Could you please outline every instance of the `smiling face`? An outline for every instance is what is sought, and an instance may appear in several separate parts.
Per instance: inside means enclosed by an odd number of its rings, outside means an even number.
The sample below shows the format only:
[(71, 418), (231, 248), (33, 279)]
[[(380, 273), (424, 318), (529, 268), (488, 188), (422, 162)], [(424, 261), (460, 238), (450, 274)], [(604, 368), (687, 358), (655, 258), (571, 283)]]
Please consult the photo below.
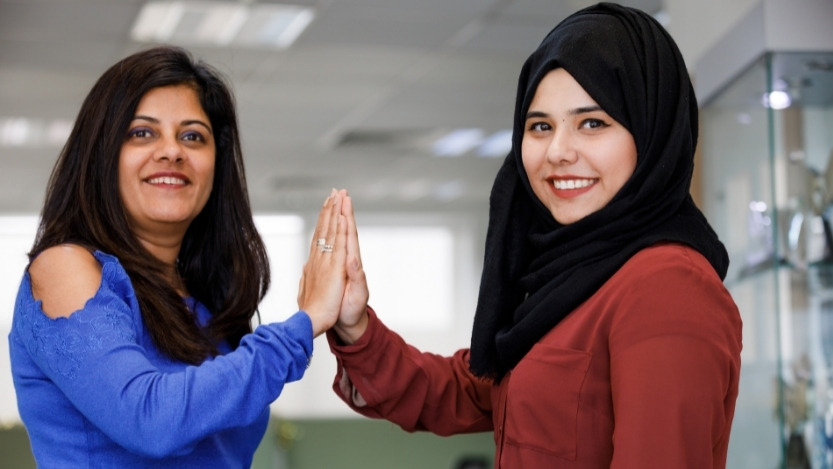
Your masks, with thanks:
[(558, 222), (563, 225), (571, 224), (604, 207), (623, 186), (633, 173), (636, 166), (637, 154), (634, 139), (628, 130), (609, 116), (565, 69), (559, 68), (549, 72), (540, 82), (527, 112), (521, 149), (523, 164), (533, 191)]
[(119, 163), (119, 189), (131, 229), (145, 244), (150, 239), (173, 234), (181, 239), (190, 223), (202, 210), (211, 194), (215, 167), (215, 142), (210, 122), (200, 103), (196, 92), (191, 86), (177, 85), (151, 89), (141, 98), (121, 149)]

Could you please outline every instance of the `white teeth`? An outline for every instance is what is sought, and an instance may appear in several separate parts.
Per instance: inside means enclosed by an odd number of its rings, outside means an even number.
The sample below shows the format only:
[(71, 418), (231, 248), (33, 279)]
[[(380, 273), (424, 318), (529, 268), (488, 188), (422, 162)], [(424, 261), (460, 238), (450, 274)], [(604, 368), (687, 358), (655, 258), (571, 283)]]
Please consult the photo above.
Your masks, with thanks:
[(596, 182), (596, 179), (578, 179), (576, 180), (557, 180), (553, 181), (554, 187), (557, 189), (565, 190), (574, 189), (578, 189), (590, 186)]
[(153, 184), (167, 184), (171, 185), (175, 184), (182, 185), (186, 183), (183, 179), (172, 177), (158, 177), (156, 178), (152, 178), (148, 180), (148, 183)]

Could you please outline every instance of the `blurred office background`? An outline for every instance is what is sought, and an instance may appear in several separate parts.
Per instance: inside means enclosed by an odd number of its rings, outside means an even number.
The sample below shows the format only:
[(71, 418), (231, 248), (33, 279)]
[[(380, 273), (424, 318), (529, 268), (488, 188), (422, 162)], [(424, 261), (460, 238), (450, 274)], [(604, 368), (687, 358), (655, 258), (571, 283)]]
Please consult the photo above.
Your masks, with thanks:
[[(238, 101), (251, 200), (272, 261), (273, 286), (261, 309), (263, 321), (279, 321), (294, 312), (297, 283), (319, 206), (332, 188), (347, 188), (354, 199), (373, 304), (386, 323), (423, 349), (445, 354), (468, 345), (480, 274), (490, 186), (508, 149), (517, 78), (523, 61), (558, 20), (593, 2), (586, 0), (329, 0), (152, 1), (138, 0), (0, 0), (0, 468), (34, 468), (10, 379), (7, 339), (14, 298), (32, 241), (48, 175), (83, 98), (99, 75), (115, 61), (154, 42), (182, 44), (229, 76)], [(730, 249), (733, 269), (727, 281), (740, 306), (744, 321), (744, 367), (729, 457), (730, 469), (833, 468), (833, 412), (828, 375), (833, 347), (833, 302), (825, 295), (831, 283), (825, 269), (827, 192), (807, 189), (823, 185), (833, 144), (833, 0), (623, 0), (656, 16), (675, 37), (690, 69), (702, 109), (701, 142), (693, 194)], [(297, 469), (342, 468), (451, 469), (492, 463), (492, 434), (445, 437), (406, 433), (389, 423), (364, 419), (347, 410), (330, 389), (336, 366), (321, 337), (311, 366), (303, 380), (289, 385), (273, 406), (273, 420), (256, 456), (255, 468)]]

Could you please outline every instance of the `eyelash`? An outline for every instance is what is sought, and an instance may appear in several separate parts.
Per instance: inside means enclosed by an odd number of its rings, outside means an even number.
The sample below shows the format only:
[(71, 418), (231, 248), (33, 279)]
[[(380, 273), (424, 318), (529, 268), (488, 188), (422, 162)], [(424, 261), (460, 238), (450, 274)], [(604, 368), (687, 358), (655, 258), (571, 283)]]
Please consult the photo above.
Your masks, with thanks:
[[(578, 128), (590, 128), (592, 129), (608, 127), (610, 125), (603, 120), (596, 118), (589, 118), (581, 121)], [(528, 126), (527, 131), (545, 131), (552, 130), (552, 126), (545, 122), (533, 122)], [(547, 129), (541, 129), (546, 125)]]
[[(145, 127), (141, 127), (133, 129), (128, 132), (128, 138), (144, 138), (154, 134), (152, 130)], [(195, 141), (204, 142), (205, 138), (200, 132), (194, 131), (187, 131), (181, 135), (181, 139), (188, 141)]]
[(589, 118), (582, 121), (580, 127), (585, 127), (590, 124), (595, 124), (588, 128), (604, 128), (610, 126), (606, 122), (601, 119), (593, 118)]
[[(128, 133), (128, 138), (140, 138), (145, 137), (149, 134), (153, 134), (151, 130), (147, 128), (142, 127), (140, 128), (131, 129)], [(146, 135), (138, 135), (141, 134), (143, 133)]]
[[(200, 133), (195, 131), (188, 131), (182, 135), (183, 140), (184, 139), (188, 139), (189, 141), (194, 140), (202, 142), (206, 141), (205, 140), (204, 136)], [(196, 137), (193, 139), (189, 138), (191, 137)]]
[[(528, 126), (527, 130), (530, 131), (536, 131), (538, 132), (547, 130), (551, 130), (551, 126), (548, 124), (544, 122), (533, 122)], [(546, 129), (542, 129), (543, 125), (544, 126), (548, 127)]]

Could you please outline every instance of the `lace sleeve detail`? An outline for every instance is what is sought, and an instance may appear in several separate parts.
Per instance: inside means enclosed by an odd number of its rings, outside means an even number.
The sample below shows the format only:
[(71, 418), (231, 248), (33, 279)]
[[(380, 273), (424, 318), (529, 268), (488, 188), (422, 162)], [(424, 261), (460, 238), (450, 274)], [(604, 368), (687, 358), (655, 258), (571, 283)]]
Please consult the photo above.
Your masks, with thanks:
[[(22, 341), (32, 358), (48, 367), (49, 371), (70, 380), (76, 379), (79, 366), (91, 356), (101, 353), (109, 346), (125, 343), (136, 343), (136, 334), (131, 311), (127, 302), (134, 298), (129, 282), (125, 284), (126, 274), (123, 270), (111, 268), (111, 264), (104, 262), (103, 267), (101, 284), (95, 296), (88, 300), (84, 308), (65, 318), (51, 319), (43, 313), (41, 301), (34, 299), (31, 295), (30, 279), (26, 273), (16, 304), (16, 309), (19, 313), (19, 333), (16, 338)], [(120, 290), (128, 289), (119, 295), (114, 290)]]
[(244, 337), (236, 349), (194, 365), (172, 360), (157, 350), (143, 325), (140, 309), (128, 277), (116, 259), (110, 264), (106, 260), (102, 262), (102, 281), (99, 289), (83, 308), (66, 318), (52, 319), (43, 314), (40, 302), (32, 298), (28, 275), (24, 277), (16, 305), (13, 331), (16, 349), (22, 349), (18, 359), (25, 367), (18, 367), (19, 381), (52, 381), (47, 384), (98, 430), (129, 451), (157, 458), (187, 454), (204, 438), (227, 430), (252, 425), (264, 416), (270, 403), (277, 399), (285, 384), (302, 378), (313, 346), (311, 321), (305, 313), (299, 311), (282, 323), (263, 325)]

